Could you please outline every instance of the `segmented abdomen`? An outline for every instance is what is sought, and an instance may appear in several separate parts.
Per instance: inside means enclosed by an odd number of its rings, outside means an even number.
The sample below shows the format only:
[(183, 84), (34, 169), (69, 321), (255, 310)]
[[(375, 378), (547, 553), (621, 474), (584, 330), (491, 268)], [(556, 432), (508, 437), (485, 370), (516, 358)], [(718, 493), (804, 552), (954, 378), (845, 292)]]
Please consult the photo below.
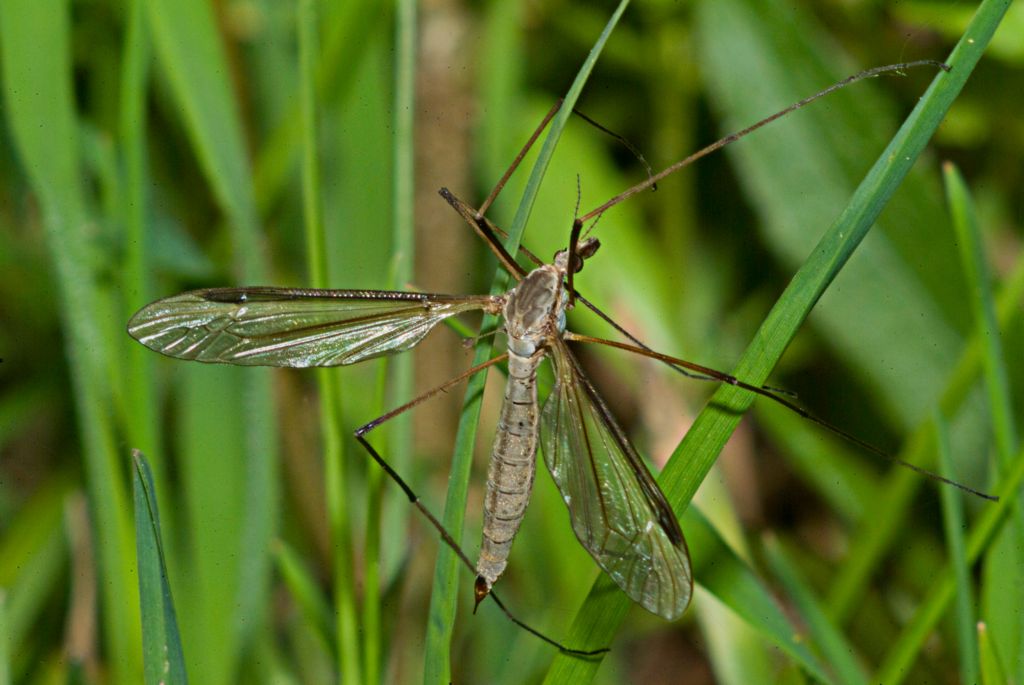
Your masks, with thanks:
[(537, 406), (536, 373), (539, 360), (510, 353), (504, 404), (501, 410), (489, 467), (484, 508), (483, 538), (477, 568), (478, 575), (487, 581), (488, 587), (496, 581), (505, 568), (513, 540), (523, 518), (532, 488), (535, 472), (539, 414)]

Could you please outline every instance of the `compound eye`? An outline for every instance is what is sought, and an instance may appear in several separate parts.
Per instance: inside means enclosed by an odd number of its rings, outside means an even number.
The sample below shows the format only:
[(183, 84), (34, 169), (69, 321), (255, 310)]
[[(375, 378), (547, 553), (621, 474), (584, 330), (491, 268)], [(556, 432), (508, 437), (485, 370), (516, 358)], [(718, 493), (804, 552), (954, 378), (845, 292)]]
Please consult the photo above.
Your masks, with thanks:
[(576, 250), (577, 255), (584, 260), (594, 255), (600, 247), (600, 242), (598, 238), (594, 237), (589, 237), (579, 243)]

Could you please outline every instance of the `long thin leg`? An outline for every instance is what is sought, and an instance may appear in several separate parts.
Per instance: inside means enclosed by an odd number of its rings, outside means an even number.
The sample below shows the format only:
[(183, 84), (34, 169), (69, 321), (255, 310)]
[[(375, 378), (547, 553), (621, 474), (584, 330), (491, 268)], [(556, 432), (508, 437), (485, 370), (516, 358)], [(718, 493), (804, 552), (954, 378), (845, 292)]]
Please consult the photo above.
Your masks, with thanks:
[[(356, 429), (354, 433), (355, 438), (367, 451), (371, 457), (402, 490), (410, 501), (438, 532), (443, 542), (452, 549), (467, 568), (475, 574), (476, 568), (459, 544), (425, 505), (410, 486), (387, 462), (367, 440), (365, 436), (378, 426), (438, 394), (447, 390), (465, 379), (506, 359), (508, 353), (504, 353), (481, 364), (475, 366), (455, 377)], [(490, 597), (502, 611), (513, 623), (563, 652), (584, 657), (596, 656), (608, 652), (608, 648), (593, 650), (578, 650), (567, 647), (533, 628), (518, 618), (509, 610), (495, 593), (491, 592)]]
[[(485, 217), (486, 213), (534, 144), (563, 104), (561, 97), (550, 109), (528, 139), (515, 158), (478, 209), (474, 209), (446, 188), (440, 188), (440, 193), (490, 247), (504, 267), (516, 280), (520, 280), (526, 273), (515, 261), (495, 234), (507, 235)], [(652, 175), (651, 167), (641, 153), (627, 139), (605, 127), (575, 108), (571, 111), (592, 126), (616, 139), (634, 154), (646, 168), (649, 179)], [(521, 246), (518, 250), (525, 254), (538, 265), (543, 263)], [(570, 249), (574, 251), (575, 241), (570, 243)], [(649, 187), (656, 187), (653, 183)]]
[(861, 80), (889, 72), (899, 72), (911, 68), (922, 66), (929, 66), (948, 71), (950, 66), (933, 60), (922, 60), (913, 62), (888, 65), (869, 69), (849, 77), (743, 129), (711, 144), (621, 193), (578, 219), (581, 224), (601, 214), (611, 207), (652, 186), (674, 172), (772, 122), (795, 110), (799, 109), (824, 96)]
[[(932, 66), (946, 70), (950, 69), (947, 65), (933, 60), (923, 60), (914, 62), (889, 65), (870, 69), (851, 76), (789, 106), (741, 130), (712, 143), (656, 174), (649, 175), (647, 180), (637, 184), (612, 198), (603, 204), (580, 217), (575, 218), (571, 230), (569, 246), (570, 255), (575, 253), (577, 242), (584, 224), (589, 220), (601, 216), (605, 211), (644, 190), (655, 187), (657, 182), (700, 159), (740, 139), (762, 127), (833, 92), (861, 80), (888, 72), (899, 71), (918, 66)], [(575, 291), (573, 287), (574, 270), (570, 269), (567, 274), (569, 298), (569, 306), (572, 306)]]
[[(551, 120), (561, 107), (563, 99), (559, 98), (542, 120), (515, 158), (512, 163), (496, 184), (484, 202), (477, 211), (477, 218), (483, 217), (534, 144)], [(632, 153), (645, 168), (649, 177), (653, 176), (653, 170), (639, 149), (623, 136), (607, 128), (578, 109), (573, 108), (572, 113), (577, 116), (593, 127), (616, 140)], [(657, 184), (651, 183), (652, 190)]]
[(442, 187), (438, 192), (464, 219), (485, 242), (495, 254), (502, 265), (517, 281), (521, 280), (526, 272), (507, 251), (499, 239), (494, 226), (486, 217), (480, 215), (478, 211), (463, 201), (446, 188)]
[(496, 184), (477, 212), (477, 217), (482, 218), (486, 213), (519, 165), (545, 128), (561, 107), (564, 100), (560, 97), (547, 113), (515, 158), (512, 163)]
[(998, 497), (979, 491), (930, 471), (892, 455), (877, 447), (815, 416), (798, 405), (768, 390), (747, 383), (729, 374), (688, 361), (624, 343), (567, 332), (563, 335), (565, 339), (579, 342), (599, 344), (627, 351), (692, 370), (710, 377), (720, 382), (744, 389), (771, 400), (794, 412), (801, 417), (818, 425), (869, 452), (910, 469), (932, 479), (952, 486), (989, 501), (998, 501)]

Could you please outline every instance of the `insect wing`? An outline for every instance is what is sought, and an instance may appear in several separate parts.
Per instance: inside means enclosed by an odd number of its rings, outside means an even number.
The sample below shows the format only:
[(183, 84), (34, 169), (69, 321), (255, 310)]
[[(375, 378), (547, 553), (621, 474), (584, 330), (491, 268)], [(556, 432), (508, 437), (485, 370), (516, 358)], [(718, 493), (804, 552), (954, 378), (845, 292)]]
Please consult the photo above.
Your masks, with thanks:
[(205, 362), (247, 365), (302, 367), (343, 365), (409, 349), (421, 341), (436, 324), (451, 316), (469, 311), (492, 308), (491, 298), (454, 296), (385, 291), (313, 290), (273, 288), (227, 288), (192, 291), (154, 302), (140, 309), (129, 322), (128, 334), (146, 346), (168, 356)]
[(557, 340), (550, 349), (557, 381), (541, 413), (541, 443), (546, 463), (567, 505), (575, 534), (597, 563), (622, 589), (628, 596), (649, 611), (670, 620), (678, 618), (688, 605), (692, 591), (692, 576), (688, 552), (675, 515), (640, 458), (580, 368), (577, 361), (563, 341)]

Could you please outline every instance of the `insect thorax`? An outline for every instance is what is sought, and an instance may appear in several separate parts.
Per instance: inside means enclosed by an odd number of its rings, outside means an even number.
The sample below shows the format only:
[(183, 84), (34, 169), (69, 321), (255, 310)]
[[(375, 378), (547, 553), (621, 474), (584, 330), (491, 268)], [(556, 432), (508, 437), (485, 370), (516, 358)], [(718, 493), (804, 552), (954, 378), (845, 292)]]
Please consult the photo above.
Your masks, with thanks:
[(509, 295), (504, 308), (505, 329), (509, 339), (509, 351), (521, 356), (531, 356), (541, 345), (545, 337), (559, 334), (565, 328), (565, 294), (561, 286), (562, 273), (554, 266), (544, 265), (530, 272)]

